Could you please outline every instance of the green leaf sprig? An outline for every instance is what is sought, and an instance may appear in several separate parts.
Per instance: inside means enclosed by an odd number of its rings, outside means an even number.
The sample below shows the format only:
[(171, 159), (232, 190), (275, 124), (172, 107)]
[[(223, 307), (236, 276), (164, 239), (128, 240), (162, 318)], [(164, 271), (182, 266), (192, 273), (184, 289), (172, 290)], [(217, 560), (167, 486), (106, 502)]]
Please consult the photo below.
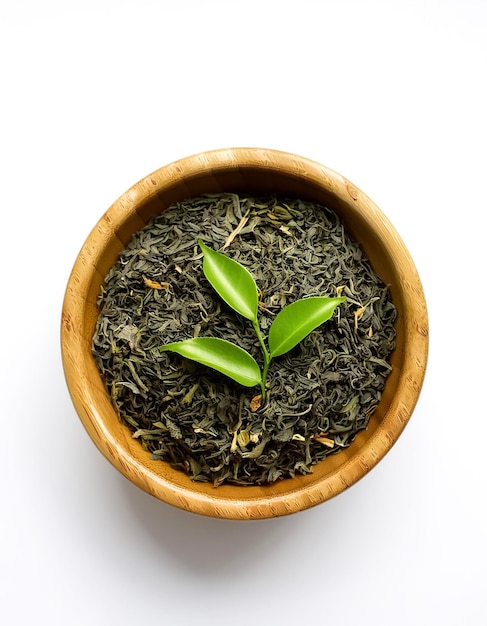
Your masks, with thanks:
[(160, 346), (160, 351), (170, 351), (216, 370), (244, 386), (250, 387), (260, 385), (263, 402), (266, 396), (266, 383), (270, 362), (275, 358), (288, 352), (320, 325), (331, 318), (336, 307), (347, 299), (343, 297), (312, 297), (300, 299), (284, 307), (275, 317), (269, 329), (267, 346), (262, 335), (258, 319), (258, 290), (254, 279), (248, 270), (239, 263), (223, 254), (212, 249), (199, 240), (198, 243), (203, 253), (203, 272), (214, 289), (225, 302), (239, 314), (251, 321), (263, 354), (263, 367), (262, 371), (256, 361), (247, 351), (224, 339), (209, 337), (197, 337)]

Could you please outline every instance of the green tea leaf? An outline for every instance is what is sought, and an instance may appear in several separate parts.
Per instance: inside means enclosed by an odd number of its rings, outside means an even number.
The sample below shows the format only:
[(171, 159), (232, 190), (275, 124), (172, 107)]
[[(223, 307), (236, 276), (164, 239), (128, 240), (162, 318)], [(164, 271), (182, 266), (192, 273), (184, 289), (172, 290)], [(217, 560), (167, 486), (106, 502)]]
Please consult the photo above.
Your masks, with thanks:
[(259, 366), (253, 357), (243, 349), (228, 341), (222, 339), (209, 337), (199, 337), (163, 345), (159, 349), (163, 351), (169, 351), (177, 353), (184, 357), (219, 371), (242, 385), (250, 387), (261, 384), (261, 374)]
[(299, 300), (283, 308), (275, 318), (269, 330), (268, 340), (271, 358), (279, 356), (287, 352), (293, 348), (312, 331), (326, 321), (330, 319), (335, 309), (341, 303), (347, 298), (310, 297)]
[(258, 295), (256, 283), (249, 271), (240, 264), (227, 256), (212, 249), (199, 240), (199, 245), (204, 254), (203, 267), (204, 274), (215, 290), (226, 303), (245, 318), (256, 321), (258, 308)]

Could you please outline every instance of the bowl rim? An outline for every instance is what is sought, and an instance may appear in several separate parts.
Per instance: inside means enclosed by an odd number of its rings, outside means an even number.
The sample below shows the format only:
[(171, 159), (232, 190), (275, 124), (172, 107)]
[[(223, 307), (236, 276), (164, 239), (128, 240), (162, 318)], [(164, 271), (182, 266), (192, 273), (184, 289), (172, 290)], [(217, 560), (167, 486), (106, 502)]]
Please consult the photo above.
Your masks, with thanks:
[[(404, 429), (416, 405), (424, 380), (428, 355), (428, 321), (426, 303), (421, 282), (413, 261), (404, 243), (390, 221), (371, 199), (347, 179), (333, 170), (307, 158), (283, 151), (259, 148), (228, 148), (203, 152), (177, 160), (154, 171), (135, 183), (108, 208), (88, 235), (74, 263), (66, 288), (63, 304), (61, 326), (61, 348), (64, 373), (73, 404), (83, 425), (99, 450), (126, 478), (148, 493), (167, 503), (186, 510), (213, 517), (232, 519), (258, 519), (281, 516), (309, 508), (336, 496), (365, 476), (390, 450)], [(144, 206), (150, 198), (164, 198), (177, 185), (187, 187), (190, 198), (193, 181), (224, 172), (242, 172), (245, 168), (265, 171), (302, 180), (303, 185), (317, 185), (345, 203), (347, 208), (378, 231), (407, 278), (404, 285), (405, 308), (404, 352), (407, 365), (400, 373), (399, 390), (384, 418), (388, 428), (376, 430), (359, 451), (344, 459), (339, 470), (323, 480), (284, 479), (289, 482), (289, 490), (273, 485), (263, 487), (233, 486), (230, 491), (223, 486), (209, 490), (200, 483), (173, 482), (153, 468), (162, 461), (143, 462), (127, 450), (125, 440), (115, 437), (97, 407), (104, 392), (93, 378), (93, 369), (87, 373), (85, 361), (79, 357), (86, 352), (86, 339), (80, 329), (86, 323), (83, 299), (88, 292), (95, 272), (102, 278), (101, 259), (115, 236), (122, 250), (127, 236), (145, 224)], [(239, 489), (239, 498), (232, 497), (235, 489)]]

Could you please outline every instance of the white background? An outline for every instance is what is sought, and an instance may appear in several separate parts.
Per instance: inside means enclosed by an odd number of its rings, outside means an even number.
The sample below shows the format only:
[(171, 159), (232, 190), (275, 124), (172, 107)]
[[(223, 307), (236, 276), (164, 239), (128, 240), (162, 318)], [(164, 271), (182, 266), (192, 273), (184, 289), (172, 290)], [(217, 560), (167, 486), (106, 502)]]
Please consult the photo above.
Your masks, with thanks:
[[(0, 0), (0, 280), (1, 489), (0, 536), (0, 622), (6, 625), (244, 624), (483, 625), (487, 623), (486, 319), (485, 250), (487, 111), (487, 3), (480, 0), (356, 1), (207, 1), (93, 0), (74, 2)], [(169, 162), (203, 150), (237, 146), (277, 148), (310, 157), (340, 172), (373, 198), (395, 225), (415, 260), (426, 292), (430, 318), (430, 359), (422, 395), (410, 422), (396, 446), (370, 474), (338, 498), (293, 516), (258, 522), (219, 521), (184, 512), (149, 497), (116, 472), (89, 440), (72, 406), (63, 376), (59, 343), (60, 314), (67, 278), (83, 241), (108, 206), (138, 179)]]

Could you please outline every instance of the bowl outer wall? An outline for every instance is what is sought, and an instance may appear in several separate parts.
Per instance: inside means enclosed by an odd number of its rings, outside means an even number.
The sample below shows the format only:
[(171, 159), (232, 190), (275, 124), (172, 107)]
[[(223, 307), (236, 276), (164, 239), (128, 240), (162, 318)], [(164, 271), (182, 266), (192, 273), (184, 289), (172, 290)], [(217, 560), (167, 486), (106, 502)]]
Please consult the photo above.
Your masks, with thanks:
[[(231, 519), (257, 519), (279, 516), (303, 510), (334, 497), (358, 481), (383, 458), (397, 440), (413, 412), (424, 380), (428, 349), (428, 322), (425, 298), (419, 277), (410, 254), (389, 220), (365, 194), (344, 177), (323, 165), (299, 156), (279, 151), (249, 148), (237, 148), (211, 151), (188, 157), (161, 168), (135, 184), (108, 209), (90, 233), (78, 255), (68, 281), (62, 310), (61, 341), (63, 365), (68, 388), (75, 408), (87, 432), (102, 454), (127, 478), (146, 492), (174, 506), (200, 514)], [(205, 193), (224, 192), (271, 193), (289, 195), (325, 205), (338, 213), (352, 237), (359, 242), (377, 274), (389, 285), (393, 300), (398, 310), (396, 348), (391, 357), (393, 370), (387, 381), (381, 400), (366, 429), (360, 433), (349, 447), (317, 464), (312, 474), (284, 480), (265, 486), (241, 486), (223, 485), (217, 488), (205, 483), (194, 482), (182, 472), (173, 469), (165, 462), (152, 460), (119, 419), (113, 407), (91, 352), (93, 334), (98, 315), (97, 300), (104, 278), (134, 233), (145, 225), (151, 217), (176, 202)]]

